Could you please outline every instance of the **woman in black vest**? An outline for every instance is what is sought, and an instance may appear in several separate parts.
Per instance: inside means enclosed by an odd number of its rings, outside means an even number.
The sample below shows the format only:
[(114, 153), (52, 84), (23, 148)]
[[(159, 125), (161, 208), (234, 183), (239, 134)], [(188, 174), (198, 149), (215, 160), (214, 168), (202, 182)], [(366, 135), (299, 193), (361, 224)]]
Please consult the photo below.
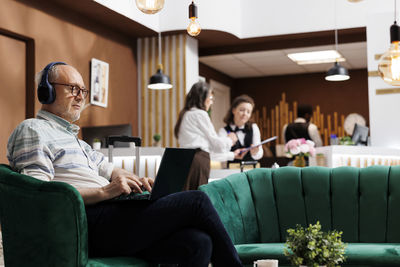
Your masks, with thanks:
[[(257, 124), (251, 122), (250, 118), (255, 105), (253, 100), (250, 96), (246, 95), (240, 95), (234, 99), (229, 110), (225, 116), (224, 121), (227, 125), (219, 130), (219, 136), (226, 136), (234, 131), (239, 139), (231, 146), (231, 151), (235, 151), (241, 148), (246, 148), (254, 144), (259, 144), (261, 141), (260, 131)], [(229, 162), (252, 161), (261, 159), (263, 155), (263, 150), (261, 146), (257, 146), (259, 147), (254, 148), (249, 151), (244, 155), (243, 159), (235, 159), (232, 161), (225, 159)], [(225, 161), (221, 158), (219, 158), (220, 161)]]

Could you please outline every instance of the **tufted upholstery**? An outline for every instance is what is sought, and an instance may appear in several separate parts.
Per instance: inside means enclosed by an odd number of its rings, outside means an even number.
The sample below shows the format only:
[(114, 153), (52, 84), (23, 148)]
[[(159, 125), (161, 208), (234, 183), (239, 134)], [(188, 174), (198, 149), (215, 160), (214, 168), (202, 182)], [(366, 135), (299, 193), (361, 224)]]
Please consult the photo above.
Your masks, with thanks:
[(244, 173), (236, 174), (200, 187), (200, 189), (209, 195), (213, 204), (217, 210), (243, 261), (248, 264), (257, 259), (266, 258), (276, 258), (280, 260), (280, 264), (289, 264), (282, 251), (288, 228), (293, 228), (297, 223), (305, 226), (319, 220), (324, 230), (338, 230), (343, 231), (342, 241), (349, 243), (346, 253), (347, 259), (345, 263), (350, 265), (383, 266), (400, 266), (400, 166), (375, 166), (366, 168), (343, 167), (337, 168), (311, 167), (304, 168), (286, 167), (275, 169), (256, 169)]

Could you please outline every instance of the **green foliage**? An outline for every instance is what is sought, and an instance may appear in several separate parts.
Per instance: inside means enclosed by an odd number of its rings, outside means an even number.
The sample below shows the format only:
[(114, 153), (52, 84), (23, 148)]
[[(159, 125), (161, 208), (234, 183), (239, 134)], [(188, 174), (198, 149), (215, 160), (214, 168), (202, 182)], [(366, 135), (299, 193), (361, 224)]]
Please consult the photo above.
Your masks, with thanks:
[(339, 145), (354, 145), (354, 143), (351, 138), (350, 136), (343, 136), (345, 137), (341, 137), (339, 140)]
[(157, 142), (161, 140), (161, 135), (157, 133), (153, 135), (153, 139), (156, 143)]
[(308, 228), (304, 228), (300, 225), (296, 225), (296, 229), (287, 229), (288, 235), (283, 253), (288, 257), (293, 265), (303, 265), (315, 267), (323, 265), (327, 265), (329, 267), (336, 266), (345, 260), (344, 256), (346, 245), (341, 240), (342, 233), (335, 230), (327, 233), (322, 231), (319, 221), (314, 225), (310, 224)]
[(100, 142), (102, 141), (98, 138), (94, 138), (93, 141), (94, 142)]

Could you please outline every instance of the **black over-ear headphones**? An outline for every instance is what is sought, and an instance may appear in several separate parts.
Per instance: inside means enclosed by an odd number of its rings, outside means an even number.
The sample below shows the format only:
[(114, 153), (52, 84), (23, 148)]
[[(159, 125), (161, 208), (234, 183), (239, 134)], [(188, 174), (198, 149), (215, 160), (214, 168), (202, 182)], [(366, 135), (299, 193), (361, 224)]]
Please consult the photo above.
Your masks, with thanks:
[(50, 104), (54, 102), (56, 98), (56, 93), (54, 87), (49, 83), (48, 76), (50, 70), (53, 66), (58, 65), (67, 65), (66, 63), (62, 62), (51, 62), (44, 68), (41, 80), (38, 86), (38, 98), (41, 104)]

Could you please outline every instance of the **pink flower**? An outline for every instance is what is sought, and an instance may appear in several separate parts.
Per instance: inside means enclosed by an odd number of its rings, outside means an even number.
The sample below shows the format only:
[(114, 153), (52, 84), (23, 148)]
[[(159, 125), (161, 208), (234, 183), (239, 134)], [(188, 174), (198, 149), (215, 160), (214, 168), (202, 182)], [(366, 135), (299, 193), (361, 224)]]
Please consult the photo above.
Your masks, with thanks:
[(315, 147), (314, 149), (315, 144), (313, 141), (304, 139), (305, 138), (300, 138), (298, 139), (293, 139), (288, 141), (285, 146), (285, 152), (287, 157), (292, 157), (296, 155), (301, 155), (310, 156), (308, 155), (314, 156), (315, 154)]

